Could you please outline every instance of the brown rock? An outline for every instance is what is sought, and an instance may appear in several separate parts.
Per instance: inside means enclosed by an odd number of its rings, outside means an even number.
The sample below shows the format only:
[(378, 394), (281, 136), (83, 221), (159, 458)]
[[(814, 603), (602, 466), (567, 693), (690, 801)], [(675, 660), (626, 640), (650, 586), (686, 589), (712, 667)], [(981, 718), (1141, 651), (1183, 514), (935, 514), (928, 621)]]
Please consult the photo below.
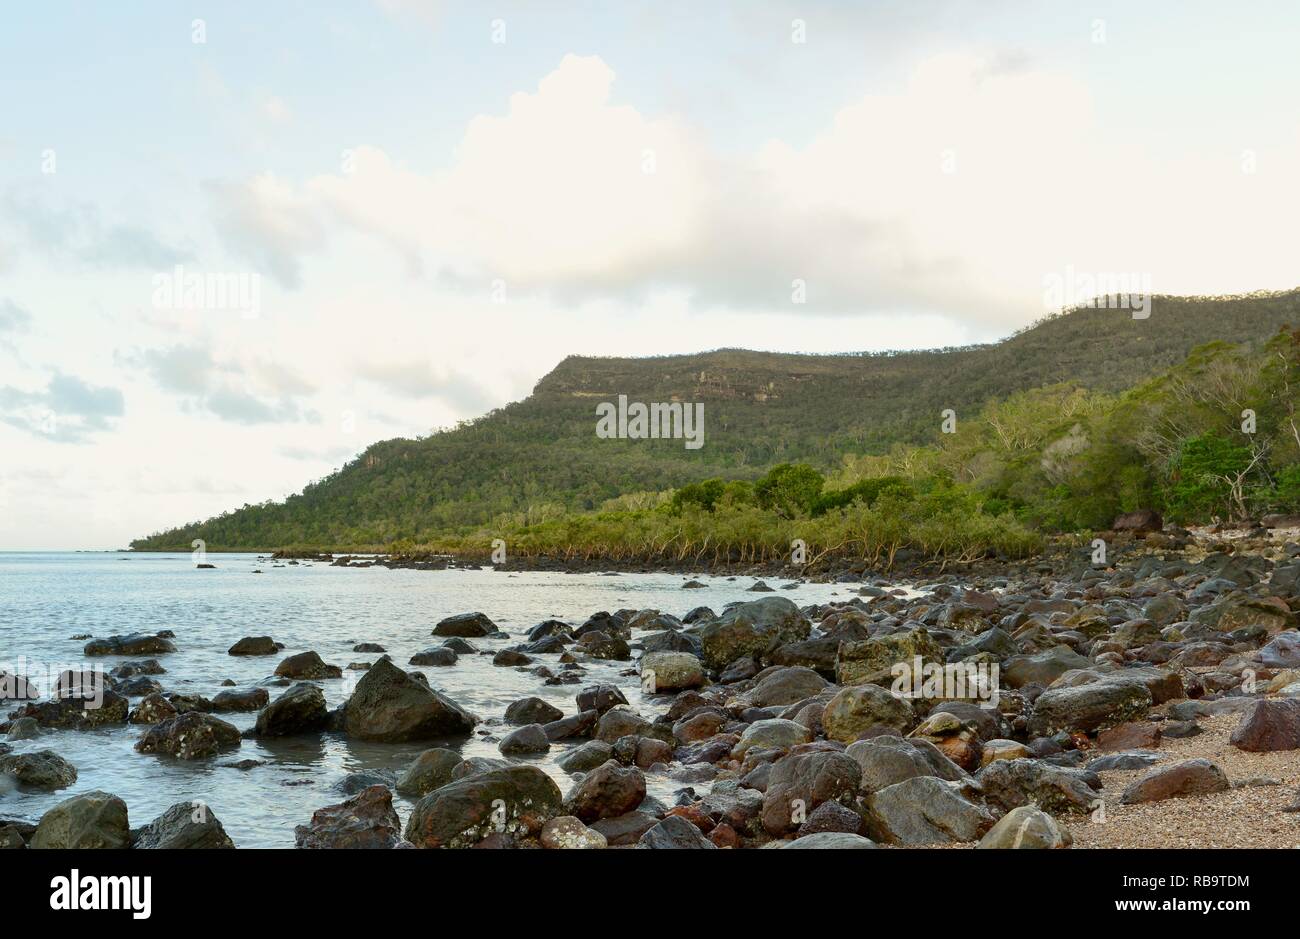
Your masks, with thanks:
[(1261, 699), (1242, 719), (1230, 738), (1230, 743), (1239, 749), (1254, 752), (1279, 751), (1300, 749), (1300, 699)]

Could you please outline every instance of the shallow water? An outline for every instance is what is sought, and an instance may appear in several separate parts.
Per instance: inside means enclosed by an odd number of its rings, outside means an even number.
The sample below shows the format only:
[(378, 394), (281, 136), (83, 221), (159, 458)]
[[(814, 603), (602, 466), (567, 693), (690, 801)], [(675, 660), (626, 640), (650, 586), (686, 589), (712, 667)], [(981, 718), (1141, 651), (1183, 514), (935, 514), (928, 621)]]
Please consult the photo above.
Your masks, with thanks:
[[(0, 553), (0, 670), (32, 674), (41, 692), (47, 690), (46, 670), (116, 666), (126, 657), (84, 658), (78, 634), (101, 636), (171, 629), (178, 652), (157, 657), (168, 672), (156, 677), (166, 690), (215, 696), (226, 678), (245, 688), (269, 680), (282, 657), (310, 649), (339, 667), (379, 657), (350, 651), (359, 642), (378, 642), (403, 668), (416, 651), (442, 642), (430, 636), (433, 626), (447, 615), (476, 610), (488, 614), (510, 637), (470, 640), (489, 653), (517, 643), (534, 624), (553, 617), (577, 626), (598, 610), (654, 608), (680, 616), (699, 604), (720, 611), (727, 602), (765, 596), (745, 592), (752, 579), (694, 575), (706, 588), (683, 591), (685, 576), (674, 574), (569, 574), (548, 572), (438, 571), (334, 568), (323, 563), (279, 566), (250, 554), (209, 556), (217, 570), (196, 570), (189, 554)], [(421, 668), (435, 687), (483, 719), (474, 738), (395, 745), (356, 742), (334, 734), (267, 741), (245, 739), (239, 749), (191, 762), (134, 752), (142, 727), (128, 724), (95, 731), (53, 730), (34, 740), (11, 742), (15, 753), (50, 748), (78, 767), (79, 778), (72, 787), (51, 793), (15, 791), (0, 780), (0, 815), (38, 816), (52, 805), (78, 792), (102, 788), (127, 802), (132, 827), (148, 823), (176, 801), (199, 800), (209, 805), (239, 847), (291, 847), (294, 825), (307, 823), (315, 809), (346, 797), (337, 787), (348, 773), (382, 768), (400, 772), (422, 749), (436, 745), (458, 748), (467, 756), (500, 757), (496, 742), (511, 729), (501, 721), (506, 707), (516, 699), (535, 694), (572, 715), (577, 692), (585, 685), (606, 681), (620, 686), (632, 706), (649, 718), (667, 708), (668, 696), (642, 698), (635, 676), (620, 676), (633, 662), (590, 662), (580, 684), (548, 686), (526, 669), (494, 667), (489, 656), (463, 656), (450, 668)], [(803, 584), (778, 593), (802, 604), (849, 598), (851, 588), (829, 584)], [(247, 635), (269, 635), (286, 646), (281, 655), (232, 658), (225, 650)], [(530, 760), (548, 772), (566, 793), (573, 783), (554, 762), (578, 742), (554, 744), (546, 756)], [(361, 672), (345, 672), (342, 679), (320, 681), (331, 708), (343, 703)], [(665, 775), (647, 774), (650, 793), (668, 802), (683, 783)], [(253, 725), (256, 712), (217, 715), (243, 730)], [(404, 822), (414, 802), (395, 794), (394, 805)], [(244, 771), (223, 765), (246, 759), (264, 760), (264, 765)], [(558, 671), (558, 655), (536, 655), (531, 658)], [(284, 689), (270, 686), (272, 699)]]

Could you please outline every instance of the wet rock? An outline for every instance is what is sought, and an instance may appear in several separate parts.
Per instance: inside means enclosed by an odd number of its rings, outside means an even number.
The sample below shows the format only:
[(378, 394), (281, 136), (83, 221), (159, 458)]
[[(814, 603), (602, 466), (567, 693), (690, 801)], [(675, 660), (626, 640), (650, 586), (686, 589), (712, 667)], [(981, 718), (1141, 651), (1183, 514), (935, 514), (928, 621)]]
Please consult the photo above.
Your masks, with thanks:
[(127, 806), (121, 799), (107, 792), (96, 790), (74, 796), (54, 806), (43, 815), (28, 844), (35, 849), (119, 849), (130, 847), (130, 834)]
[(651, 726), (649, 721), (625, 707), (618, 707), (607, 711), (600, 717), (592, 734), (594, 738), (611, 744), (621, 737), (631, 735), (645, 735)]
[(128, 715), (128, 722), (135, 724), (155, 724), (175, 716), (179, 713), (176, 707), (162, 695), (157, 693), (146, 696)]
[(527, 697), (511, 703), (507, 708), (505, 714), (505, 720), (509, 723), (519, 725), (538, 723), (544, 724), (561, 719), (564, 715), (561, 710), (538, 697)]
[(809, 668), (796, 666), (773, 669), (744, 695), (745, 700), (757, 707), (787, 706), (817, 695), (828, 687), (828, 683), (820, 674)]
[(369, 787), (341, 803), (324, 807), (313, 812), (311, 823), (295, 827), (295, 847), (307, 849), (347, 848), (352, 849), (380, 849), (393, 848), (401, 842), (400, 820), (392, 805), (392, 795), (387, 787), (377, 785)]
[(635, 844), (638, 849), (716, 849), (716, 845), (707, 839), (696, 826), (686, 819), (679, 816), (669, 816), (658, 823), (644, 833)]
[(283, 648), (283, 644), (275, 642), (270, 636), (258, 636), (256, 637), (243, 637), (228, 649), (228, 655), (235, 656), (263, 656), (275, 654)]
[(631, 658), (630, 646), (623, 638), (609, 635), (600, 631), (592, 631), (582, 635), (578, 642), (576, 647), (593, 658), (604, 660), (626, 661)]
[(640, 666), (643, 686), (651, 693), (664, 693), (699, 687), (707, 682), (701, 661), (694, 655), (684, 652), (646, 652), (641, 659)]
[(505, 649), (497, 652), (492, 659), (492, 665), (499, 667), (517, 667), (524, 666), (531, 664), (532, 660), (529, 656), (521, 652), (509, 649)]
[(815, 751), (803, 753), (793, 753), (777, 761), (773, 766), (768, 780), (761, 816), (762, 824), (769, 834), (779, 837), (797, 829), (819, 805), (831, 801), (839, 801), (847, 807), (854, 804), (862, 771), (853, 759), (843, 753), (830, 751)]
[(738, 759), (743, 758), (750, 749), (777, 749), (786, 750), (796, 745), (811, 742), (812, 735), (808, 728), (794, 721), (781, 719), (758, 720), (745, 728), (739, 740), (731, 750), (731, 755)]
[(1293, 698), (1259, 700), (1242, 718), (1230, 737), (1230, 743), (1239, 749), (1254, 752), (1286, 751), (1300, 749), (1300, 700)]
[(839, 647), (836, 666), (837, 681), (843, 685), (855, 685), (886, 680), (893, 666), (898, 663), (912, 664), (918, 656), (925, 662), (940, 662), (944, 659), (939, 645), (925, 629), (920, 628), (858, 641), (844, 641)]
[(456, 665), (458, 658), (458, 653), (445, 646), (438, 646), (424, 649), (412, 656), (409, 660), (408, 664), (420, 666), (445, 667)]
[(31, 717), (43, 728), (57, 728), (83, 730), (96, 728), (109, 724), (126, 722), (129, 705), (127, 697), (105, 688), (100, 695), (80, 696), (73, 695), (53, 700), (27, 704), (11, 715), (15, 719)]
[(612, 745), (603, 741), (593, 740), (585, 743), (567, 752), (557, 759), (557, 765), (567, 773), (585, 773), (599, 766), (613, 758), (614, 750)]
[(236, 846), (218, 819), (205, 804), (194, 802), (181, 802), (173, 805), (138, 833), (132, 846), (137, 849), (232, 849)]
[(1125, 788), (1119, 800), (1124, 804), (1135, 804), (1225, 791), (1231, 788), (1226, 775), (1218, 765), (1206, 759), (1198, 758), (1167, 767), (1154, 769)]
[(385, 655), (375, 662), (359, 681), (353, 694), (344, 707), (341, 726), (347, 735), (361, 739), (384, 742), (403, 742), (471, 734), (478, 718), (400, 669)]
[(1026, 805), (1012, 809), (987, 832), (976, 847), (983, 849), (1047, 849), (1068, 848), (1074, 841), (1067, 828), (1061, 825), (1049, 814), (1033, 806)]
[(0, 776), (10, 776), (21, 786), (26, 788), (51, 791), (71, 786), (76, 782), (78, 773), (73, 765), (50, 749), (32, 752), (0, 756)]
[(644, 833), (658, 824), (659, 818), (642, 811), (635, 811), (613, 818), (601, 819), (592, 823), (590, 827), (604, 836), (611, 847), (619, 847), (635, 845)]
[(275, 671), (276, 676), (299, 680), (317, 680), (342, 677), (342, 668), (325, 663), (315, 651), (308, 651), (288, 657), (280, 662)]
[(543, 825), (540, 839), (543, 847), (549, 849), (604, 849), (609, 845), (603, 834), (584, 825), (582, 821), (572, 816), (560, 816), (551, 819)]
[(798, 829), (798, 837), (803, 838), (813, 834), (830, 832), (860, 834), (865, 828), (865, 824), (860, 814), (855, 810), (837, 801), (824, 801), (810, 813)]
[(363, 642), (357, 644), (352, 647), (352, 651), (358, 653), (368, 653), (381, 654), (387, 651), (382, 645), (370, 642)]
[(219, 692), (212, 700), (212, 710), (217, 713), (255, 711), (266, 706), (269, 701), (269, 692), (264, 688), (259, 687), (240, 690)]
[(908, 731), (914, 720), (911, 703), (876, 685), (868, 684), (841, 689), (826, 706), (822, 716), (822, 722), (827, 738), (850, 744), (863, 732), (874, 726), (880, 725), (900, 731)]
[(116, 635), (104, 638), (94, 639), (87, 643), (83, 651), (86, 656), (118, 655), (125, 656), (138, 656), (164, 654), (176, 651), (176, 646), (167, 638), (157, 635), (151, 635), (140, 633), (126, 635)]
[(40, 690), (24, 676), (15, 674), (0, 670), (0, 702), (13, 702), (34, 701), (40, 697)]
[(762, 599), (729, 606), (718, 619), (703, 626), (699, 633), (702, 642), (704, 664), (711, 669), (723, 669), (742, 656), (751, 655), (764, 656), (785, 644), (807, 639), (811, 625), (792, 601), (783, 597), (767, 597)]
[(549, 740), (554, 741), (590, 736), (596, 727), (599, 716), (595, 710), (583, 710), (578, 713), (545, 724), (544, 729)]
[(760, 672), (760, 666), (755, 656), (745, 655), (731, 662), (719, 675), (719, 682), (723, 684), (730, 684), (748, 680), (755, 677)]
[(589, 772), (578, 782), (565, 799), (564, 810), (587, 824), (603, 818), (613, 818), (634, 811), (646, 797), (646, 786), (644, 774), (636, 767), (624, 767), (615, 761), (611, 760)]
[(183, 760), (199, 759), (209, 757), (225, 750), (236, 748), (240, 745), (241, 735), (237, 728), (222, 720), (200, 712), (188, 712), (163, 721), (148, 728), (135, 745), (137, 752), (164, 754)]
[(496, 624), (484, 614), (480, 612), (458, 614), (448, 617), (438, 622), (431, 633), (436, 636), (452, 636), (468, 638), (483, 637), (494, 635), (500, 631)]
[(6, 740), (15, 741), (34, 739), (40, 736), (41, 732), (39, 723), (33, 718), (25, 717), (11, 722), (6, 735)]
[(455, 751), (443, 748), (433, 748), (424, 751), (409, 765), (397, 779), (395, 787), (398, 793), (413, 797), (421, 797), (452, 780), (454, 770), (462, 761), (461, 755)]
[(498, 748), (503, 755), (511, 756), (520, 755), (530, 755), (544, 753), (550, 749), (550, 743), (541, 724), (534, 723), (519, 728), (510, 733), (498, 743)]
[(325, 729), (329, 721), (329, 715), (324, 694), (318, 686), (303, 681), (293, 685), (263, 709), (258, 715), (252, 732), (252, 736), (276, 737), (321, 731)]
[(491, 835), (507, 843), (516, 843), (537, 837), (546, 821), (561, 814), (561, 794), (555, 783), (538, 767), (520, 764), (475, 774), (442, 786), (421, 799), (413, 809), (406, 828), (406, 838), (418, 847), (472, 847)]
[(602, 684), (583, 688), (577, 695), (576, 701), (579, 712), (595, 710), (598, 714), (602, 714), (610, 709), (619, 705), (625, 705), (629, 703), (621, 690), (616, 685)]
[(461, 637), (450, 637), (443, 640), (441, 646), (455, 652), (458, 656), (463, 655), (476, 655), (479, 651), (477, 647), (466, 639)]

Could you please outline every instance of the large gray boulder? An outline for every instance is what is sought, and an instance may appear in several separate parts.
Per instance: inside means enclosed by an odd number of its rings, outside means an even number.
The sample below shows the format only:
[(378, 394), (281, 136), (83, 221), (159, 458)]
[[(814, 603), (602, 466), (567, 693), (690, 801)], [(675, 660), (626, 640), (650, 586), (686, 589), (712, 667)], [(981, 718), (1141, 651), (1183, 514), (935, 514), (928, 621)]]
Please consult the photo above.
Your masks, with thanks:
[(181, 802), (173, 805), (138, 833), (133, 847), (139, 849), (234, 849), (235, 845), (216, 816), (205, 804), (196, 802)]
[(74, 796), (54, 806), (43, 815), (30, 841), (30, 847), (34, 849), (118, 849), (130, 847), (130, 834), (127, 807), (123, 800), (107, 792), (96, 790)]
[(408, 742), (471, 734), (478, 721), (475, 716), (394, 665), (389, 656), (384, 655), (365, 672), (344, 708), (342, 727), (346, 735), (360, 739), (383, 742)]
[(704, 664), (711, 669), (720, 670), (743, 656), (756, 655), (762, 659), (768, 657), (779, 646), (808, 638), (811, 625), (789, 598), (773, 596), (730, 606), (718, 619), (708, 623), (699, 629)]

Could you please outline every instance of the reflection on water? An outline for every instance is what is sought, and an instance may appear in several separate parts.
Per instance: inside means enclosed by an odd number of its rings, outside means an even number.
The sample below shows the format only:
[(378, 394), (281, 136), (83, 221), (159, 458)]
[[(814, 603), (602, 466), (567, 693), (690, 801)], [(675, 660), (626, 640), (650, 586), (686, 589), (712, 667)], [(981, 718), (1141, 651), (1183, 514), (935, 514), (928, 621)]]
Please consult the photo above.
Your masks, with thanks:
[[(576, 625), (598, 610), (654, 608), (680, 615), (701, 604), (719, 610), (729, 601), (755, 598), (744, 591), (752, 581), (695, 575), (706, 587), (682, 591), (683, 576), (668, 574), (623, 575), (346, 569), (308, 563), (280, 566), (251, 555), (212, 555), (217, 570), (196, 570), (188, 554), (0, 554), (0, 669), (12, 672), (21, 655), (30, 671), (41, 675), (47, 663), (80, 668), (85, 641), (70, 637), (173, 629), (178, 652), (157, 657), (168, 672), (156, 677), (166, 690), (215, 696), (228, 678), (241, 688), (269, 681), (280, 658), (310, 649), (337, 666), (374, 661), (379, 655), (351, 651), (358, 642), (379, 642), (400, 666), (419, 650), (442, 642), (430, 636), (433, 625), (450, 614), (478, 610), (490, 616), (510, 637), (471, 640), (484, 654), (462, 655), (454, 667), (422, 669), (432, 685), (484, 719), (474, 738), (392, 745), (353, 741), (332, 734), (273, 740), (244, 740), (240, 747), (210, 759), (186, 762), (133, 751), (142, 728), (122, 725), (91, 731), (51, 731), (34, 740), (11, 742), (16, 752), (50, 748), (78, 767), (75, 786), (51, 794), (0, 789), (0, 815), (36, 816), (73, 793), (103, 788), (127, 801), (132, 827), (146, 824), (174, 802), (193, 799), (208, 803), (239, 847), (292, 846), (294, 825), (306, 823), (315, 809), (345, 797), (338, 786), (352, 772), (399, 773), (420, 751), (435, 744), (456, 748), (466, 756), (501, 757), (495, 743), (510, 729), (501, 720), (508, 703), (535, 694), (572, 715), (577, 691), (586, 683), (618, 683), (631, 704), (649, 718), (666, 708), (668, 697), (643, 699), (635, 676), (620, 676), (632, 663), (589, 662), (581, 684), (548, 686), (526, 669), (492, 666), (491, 654), (520, 641), (530, 627), (550, 617)], [(259, 658), (230, 657), (225, 650), (246, 635), (270, 635), (286, 646), (282, 654)], [(805, 583), (781, 594), (800, 604), (848, 598), (850, 588)], [(566, 793), (572, 783), (554, 761), (577, 742), (554, 744), (549, 754), (529, 760), (551, 774)], [(345, 672), (344, 678), (320, 682), (331, 708), (343, 703), (360, 673)], [(648, 790), (667, 802), (683, 783), (651, 774)], [(255, 713), (217, 715), (243, 730), (253, 725)], [(397, 795), (394, 803), (404, 821), (413, 803)], [(92, 661), (108, 670), (126, 658), (109, 656)], [(534, 655), (535, 663), (557, 667), (558, 655)], [(273, 699), (283, 689), (268, 687)]]

